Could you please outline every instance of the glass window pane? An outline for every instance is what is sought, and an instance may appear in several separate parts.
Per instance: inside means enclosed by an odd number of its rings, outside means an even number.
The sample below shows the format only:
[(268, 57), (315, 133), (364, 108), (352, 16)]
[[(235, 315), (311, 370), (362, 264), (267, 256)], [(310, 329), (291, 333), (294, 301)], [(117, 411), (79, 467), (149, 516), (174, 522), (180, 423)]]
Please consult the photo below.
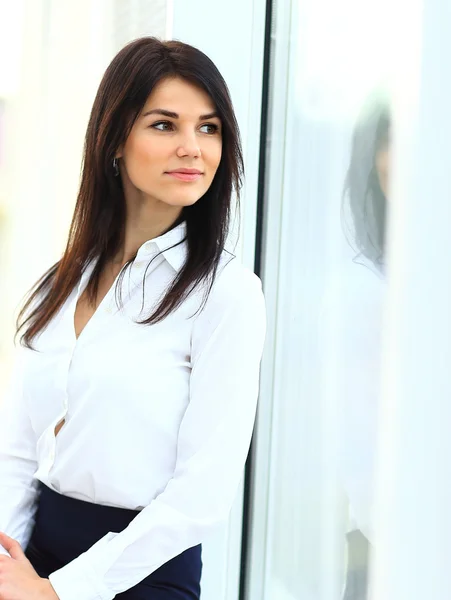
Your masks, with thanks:
[[(394, 59), (399, 47), (400, 13), (392, 9), (392, 2), (311, 0), (301, 2), (285, 0), (273, 4), (271, 88), (269, 114), (264, 268), (263, 276), (268, 296), (277, 295), (270, 318), (270, 353), (274, 360), (263, 365), (272, 372), (271, 389), (264, 387), (269, 375), (263, 372), (263, 407), (271, 406), (271, 447), (267, 449), (268, 479), (267, 546), (265, 550), (265, 599), (365, 600), (374, 538), (374, 508), (382, 347), (382, 323), (386, 290), (386, 229), (390, 194), (392, 125), (391, 92)], [(255, 460), (262, 461), (266, 449), (259, 448)], [(254, 507), (258, 505), (259, 494), (256, 488)]]

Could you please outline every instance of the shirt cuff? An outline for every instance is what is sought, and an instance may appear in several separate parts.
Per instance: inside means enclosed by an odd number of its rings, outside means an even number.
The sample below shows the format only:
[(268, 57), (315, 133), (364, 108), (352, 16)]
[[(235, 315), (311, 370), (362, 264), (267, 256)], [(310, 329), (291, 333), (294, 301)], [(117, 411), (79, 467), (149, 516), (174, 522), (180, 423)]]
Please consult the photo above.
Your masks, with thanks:
[(88, 564), (84, 564), (83, 558), (79, 557), (64, 567), (56, 571), (49, 576), (49, 580), (60, 600), (111, 600), (115, 597), (115, 593), (100, 583)]

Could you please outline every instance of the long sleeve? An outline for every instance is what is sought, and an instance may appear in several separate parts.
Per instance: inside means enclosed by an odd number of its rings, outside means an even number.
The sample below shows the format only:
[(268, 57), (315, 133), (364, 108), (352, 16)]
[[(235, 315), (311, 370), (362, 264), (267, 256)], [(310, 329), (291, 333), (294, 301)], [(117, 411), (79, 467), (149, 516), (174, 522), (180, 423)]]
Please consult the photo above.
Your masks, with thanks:
[[(28, 543), (34, 521), (37, 489), (37, 481), (32, 478), (37, 469), (36, 454), (36, 439), (26, 407), (23, 391), (23, 366), (25, 350), (21, 348), (16, 353), (16, 358), (12, 375), (6, 397), (2, 400), (0, 408), (0, 530), (17, 540), (25, 548)], [(0, 546), (0, 553), (7, 552)]]
[(342, 405), (344, 420), (342, 434), (341, 473), (351, 508), (351, 513), (356, 525), (368, 539), (373, 539), (373, 515), (375, 495), (375, 475), (377, 451), (379, 374), (378, 368), (380, 347), (377, 339), (369, 337), (365, 338), (364, 332), (371, 329), (362, 324), (361, 335), (350, 336), (340, 357), (342, 365), (342, 388), (343, 394)]
[(340, 475), (350, 503), (351, 513), (356, 525), (370, 541), (373, 537), (373, 509), (375, 492), (374, 483), (377, 453), (381, 347), (382, 314), (385, 284), (380, 277), (368, 269), (358, 265), (351, 265), (355, 267), (342, 278), (336, 292), (335, 301), (339, 319), (339, 346), (337, 354), (339, 377), (339, 401), (342, 420), (339, 460)]
[(231, 281), (227, 275), (218, 279), (203, 310), (196, 316), (192, 334), (190, 400), (179, 429), (176, 465), (173, 476), (162, 493), (138, 514), (122, 533), (109, 533), (86, 552), (63, 568), (50, 575), (50, 581), (61, 600), (107, 600), (132, 587), (181, 552), (202, 542), (213, 527), (228, 516), (238, 489), (249, 448), (254, 423), (258, 392), (259, 370), (265, 334), (265, 306), (260, 282), (252, 273), (242, 270)]

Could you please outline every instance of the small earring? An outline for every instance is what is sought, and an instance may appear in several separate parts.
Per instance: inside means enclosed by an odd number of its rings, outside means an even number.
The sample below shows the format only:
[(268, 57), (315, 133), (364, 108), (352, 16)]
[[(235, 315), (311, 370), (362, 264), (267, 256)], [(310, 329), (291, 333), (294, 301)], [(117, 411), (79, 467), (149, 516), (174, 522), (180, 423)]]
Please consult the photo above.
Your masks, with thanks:
[(120, 173), (118, 165), (117, 158), (114, 158), (113, 161), (112, 166), (113, 164), (113, 173), (115, 177), (119, 176)]

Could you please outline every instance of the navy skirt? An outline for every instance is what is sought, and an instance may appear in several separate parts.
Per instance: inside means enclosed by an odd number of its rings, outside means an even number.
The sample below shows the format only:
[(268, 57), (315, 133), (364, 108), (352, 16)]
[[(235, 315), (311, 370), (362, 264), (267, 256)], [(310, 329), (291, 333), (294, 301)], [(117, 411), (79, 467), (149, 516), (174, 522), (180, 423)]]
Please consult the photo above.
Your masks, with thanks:
[[(83, 553), (109, 532), (119, 532), (125, 529), (138, 513), (131, 510), (99, 505), (67, 497), (55, 492), (41, 483), (35, 526), (25, 553), (39, 575), (46, 578), (53, 572), (63, 567)], [(189, 549), (162, 566), (134, 587), (115, 596), (124, 600), (200, 600), (200, 583), (202, 568), (201, 545)]]

